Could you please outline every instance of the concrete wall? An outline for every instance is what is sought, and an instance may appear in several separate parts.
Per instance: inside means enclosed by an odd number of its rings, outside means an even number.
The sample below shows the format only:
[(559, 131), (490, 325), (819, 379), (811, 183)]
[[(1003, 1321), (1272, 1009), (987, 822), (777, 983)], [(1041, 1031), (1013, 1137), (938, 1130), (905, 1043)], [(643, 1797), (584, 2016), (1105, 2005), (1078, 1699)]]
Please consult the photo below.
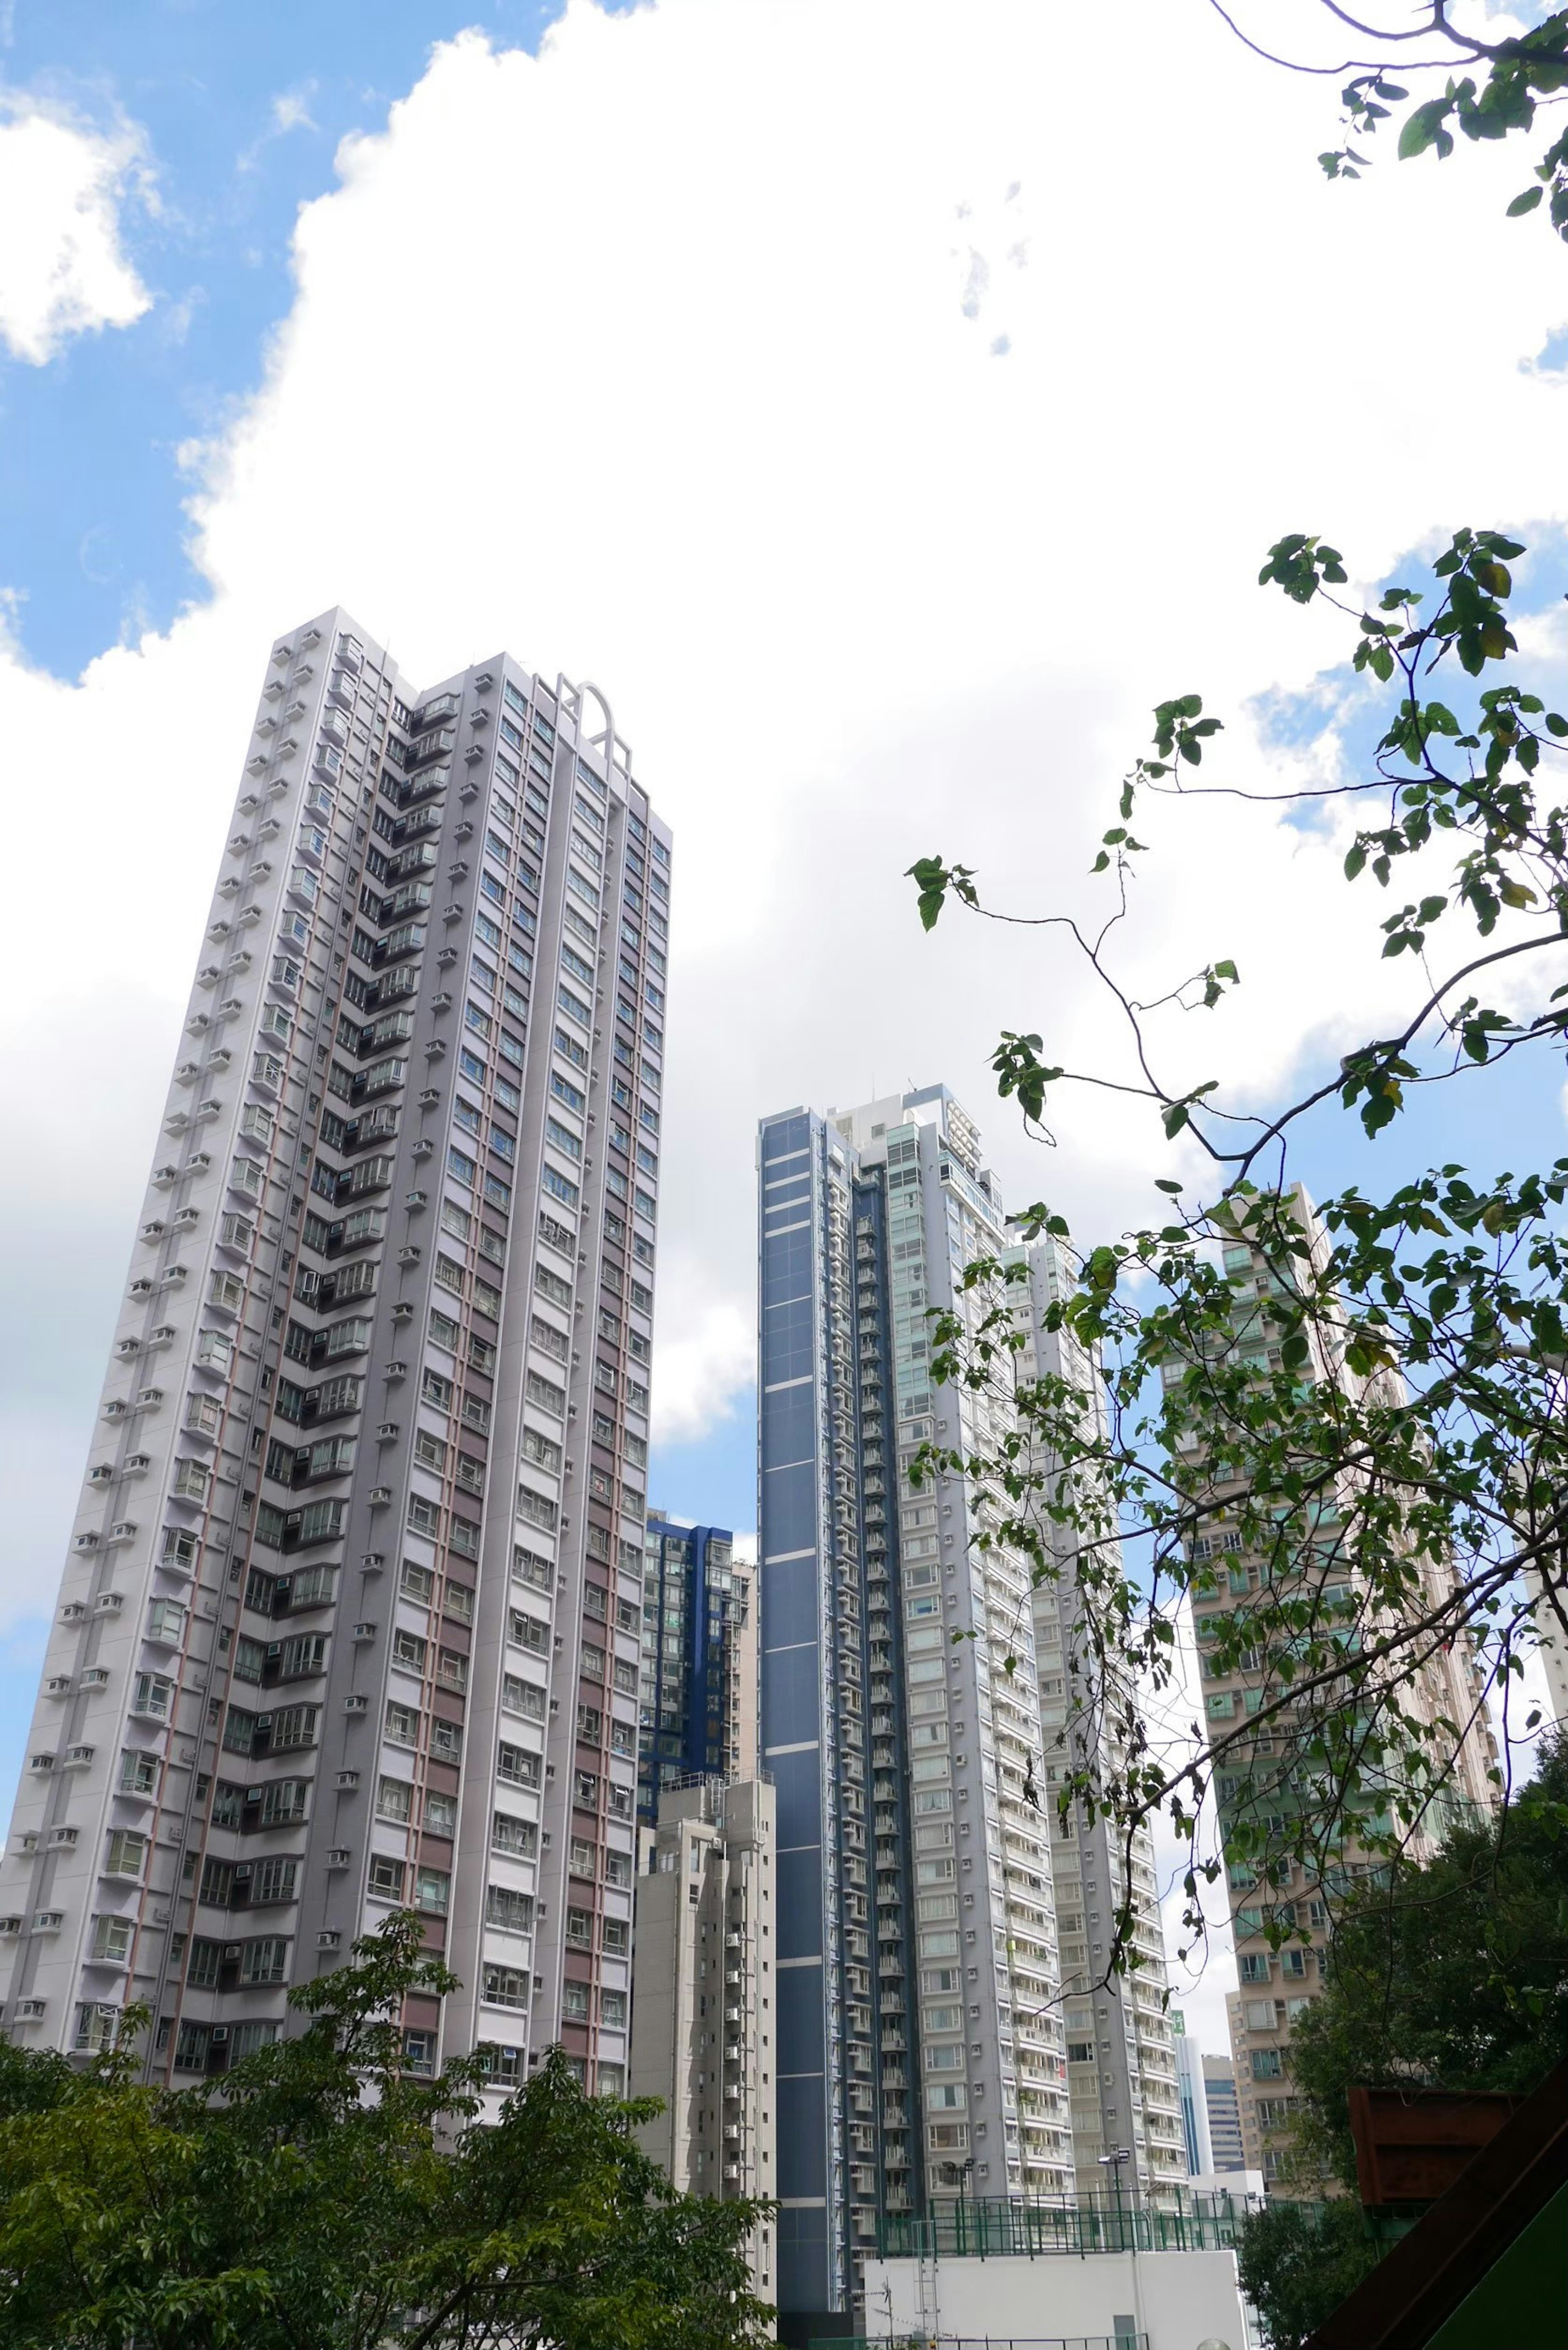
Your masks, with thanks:
[(1066, 2257), (869, 2262), (866, 2270), (867, 2330), (871, 2340), (928, 2336), (1111, 2337), (1131, 2319), (1151, 2350), (1199, 2350), (1210, 2342), (1234, 2350), (1251, 2350), (1237, 2284), (1235, 2258), (1230, 2251), (1179, 2251)]

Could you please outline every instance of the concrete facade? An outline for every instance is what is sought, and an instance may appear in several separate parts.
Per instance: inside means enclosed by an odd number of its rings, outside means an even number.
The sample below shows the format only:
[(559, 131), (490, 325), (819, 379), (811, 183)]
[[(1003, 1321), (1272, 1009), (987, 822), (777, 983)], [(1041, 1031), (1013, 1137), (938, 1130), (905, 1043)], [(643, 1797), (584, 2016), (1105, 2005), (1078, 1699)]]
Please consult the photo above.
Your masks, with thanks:
[(284, 2026), (287, 1987), (332, 1965), (395, 1904), (414, 1905), (465, 1987), (443, 2004), (412, 2002), (404, 2022), (414, 2067), (482, 2043), (503, 2090), (559, 2039), (590, 2087), (619, 2089), (627, 2067), (638, 1690), (670, 847), (596, 689), (536, 678), (503, 654), (422, 691), (339, 609), (275, 641), (265, 669), (107, 1377), (0, 1884), (5, 2028), (26, 2045), (99, 2046), (132, 1999), (152, 2010), (144, 2068), (159, 2079), (212, 2073)]
[[(683, 2191), (730, 2199), (774, 2195), (775, 2173), (774, 1803), (772, 1784), (755, 1778), (664, 1788), (647, 1872), (637, 1880), (630, 2093), (661, 2099), (665, 2110), (639, 2132), (641, 2143)], [(763, 2300), (774, 2296), (774, 2230), (770, 2224), (758, 2229), (751, 2249), (754, 2289)]]
[[(1174, 2201), (1187, 2179), (1187, 2164), (1172, 2030), (1166, 2012), (1168, 1977), (1152, 1834), (1143, 1826), (1127, 1849), (1112, 1821), (1077, 1800), (1064, 1816), (1056, 1801), (1063, 1775), (1084, 1772), (1092, 1784), (1105, 1784), (1120, 1762), (1134, 1702), (1130, 1690), (1096, 1688), (1085, 1675), (1085, 1644), (1072, 1529), (1046, 1519), (1040, 1529), (1056, 1564), (1055, 1580), (1041, 1582), (1032, 1597), (1045, 1763), (1044, 1791), (1060, 1950), (1076, 2188), (1080, 2196), (1107, 2192), (1106, 2158), (1119, 2147), (1128, 2158), (1119, 2168), (1124, 2192)], [(1013, 1291), (1023, 1349), (1012, 1360), (1018, 1383), (1060, 1379), (1080, 1394), (1086, 1425), (1104, 1427), (1103, 1390), (1098, 1366), (1065, 1332), (1049, 1327), (1050, 1308), (1071, 1293), (1072, 1276), (1059, 1243), (1047, 1236), (1005, 1258), (1028, 1275)], [(1132, 1911), (1127, 1970), (1108, 1973), (1109, 1935), (1124, 1902)], [(1031, 1465), (1049, 1475), (1053, 1464), (1037, 1450)]]
[(1250, 2350), (1233, 2251), (1212, 2251), (1002, 2257), (869, 2262), (865, 2273), (868, 2338), (901, 2344), (950, 2339), (963, 2344), (1052, 2342), (1133, 2343), (1160, 2350)]

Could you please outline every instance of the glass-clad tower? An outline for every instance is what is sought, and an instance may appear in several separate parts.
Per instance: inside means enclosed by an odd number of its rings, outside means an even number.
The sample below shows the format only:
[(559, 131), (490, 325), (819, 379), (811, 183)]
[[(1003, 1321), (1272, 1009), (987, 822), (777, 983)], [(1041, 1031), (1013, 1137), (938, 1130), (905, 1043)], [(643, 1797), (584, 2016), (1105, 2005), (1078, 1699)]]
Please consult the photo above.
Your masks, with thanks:
[(657, 1818), (659, 1788), (691, 1776), (751, 1777), (756, 1770), (756, 1627), (750, 1570), (735, 1566), (732, 1530), (674, 1521), (654, 1512), (648, 1519), (645, 1548), (639, 1799), (639, 1821), (651, 1828)]
[(670, 848), (599, 696), (497, 656), (422, 691), (339, 609), (274, 643), (262, 685), (113, 1345), (0, 1885), (5, 2029), (24, 2043), (86, 2052), (111, 2039), (127, 2003), (151, 2010), (144, 2067), (160, 2079), (213, 2074), (283, 2026), (287, 1987), (331, 1965), (394, 1904), (414, 1905), (464, 1985), (451, 2002), (411, 2003), (404, 2021), (413, 2065), (483, 2042), (499, 2089), (558, 2038), (592, 2085), (620, 2086), (626, 2067), (645, 1494)]
[(961, 1267), (1004, 1241), (1002, 1205), (970, 1120), (943, 1087), (932, 1087), (841, 1114), (796, 1109), (763, 1120), (760, 1135), (760, 1536), (762, 1762), (778, 1788), (778, 2294), (784, 2339), (809, 2338), (814, 2320), (856, 2308), (879, 2207), (897, 2212), (947, 2194), (1070, 2193), (1073, 2175), (1047, 1833), (1034, 1798), (1044, 1773), (1027, 1568), (1006, 1549), (972, 1546), (984, 1523), (980, 1498), (960, 1477), (912, 1492), (907, 1467), (923, 1439), (967, 1448), (992, 1437), (991, 1405), (929, 1381), (927, 1306), (981, 1310), (961, 1289)]

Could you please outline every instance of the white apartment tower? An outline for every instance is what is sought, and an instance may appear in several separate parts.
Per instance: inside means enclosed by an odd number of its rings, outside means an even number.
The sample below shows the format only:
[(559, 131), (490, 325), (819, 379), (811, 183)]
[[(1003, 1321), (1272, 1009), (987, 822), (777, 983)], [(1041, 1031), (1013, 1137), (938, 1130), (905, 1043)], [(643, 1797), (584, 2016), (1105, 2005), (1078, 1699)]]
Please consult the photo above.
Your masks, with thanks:
[[(721, 2199), (771, 2198), (774, 2192), (776, 2035), (774, 1956), (774, 1807), (772, 1783), (756, 1777), (727, 1780), (716, 1775), (662, 1788), (647, 1872), (638, 1877), (630, 2094), (659, 2098), (664, 2110), (639, 2132), (641, 2143), (681, 2191)], [(754, 2292), (765, 2301), (774, 2298), (774, 2230), (770, 2222), (757, 2229), (750, 2248)]]
[[(1144, 1826), (1127, 1847), (1103, 1813), (1091, 1819), (1082, 1799), (1061, 1815), (1058, 1801), (1062, 1778), (1082, 1770), (1099, 1784), (1115, 1770), (1128, 1691), (1094, 1691), (1079, 1678), (1083, 1659), (1082, 1600), (1070, 1529), (1047, 1520), (1042, 1529), (1054, 1554), (1058, 1576), (1034, 1590), (1033, 1610), (1045, 1762), (1043, 1795), (1049, 1830), (1061, 1963), (1076, 2186), (1081, 2196), (1111, 2192), (1107, 2159), (1121, 2148), (1120, 2190), (1174, 2205), (1188, 2175), (1176, 2052), (1167, 2009), (1168, 1978), (1152, 1834)], [(1024, 1348), (1014, 1359), (1020, 1383), (1059, 1378), (1081, 1394), (1086, 1425), (1104, 1427), (1104, 1395), (1098, 1365), (1067, 1332), (1048, 1327), (1051, 1305), (1071, 1294), (1073, 1277), (1059, 1243), (1048, 1235), (1007, 1257), (1028, 1273), (1014, 1293)], [(1132, 1912), (1127, 1966), (1120, 1974), (1108, 1971), (1112, 1929), (1124, 1901)]]
[(213, 2074), (283, 2027), (288, 1986), (332, 1965), (393, 1905), (414, 1906), (464, 1986), (449, 2002), (413, 2002), (403, 2021), (413, 2065), (483, 2043), (499, 2091), (560, 2040), (591, 2088), (625, 2083), (651, 1324), (670, 848), (596, 689), (539, 680), (503, 655), (421, 691), (339, 609), (277, 640), (267, 660), (73, 1529), (0, 1889), (5, 2029), (25, 2045), (101, 2046), (131, 2001), (151, 2010), (144, 2070), (159, 2080)]

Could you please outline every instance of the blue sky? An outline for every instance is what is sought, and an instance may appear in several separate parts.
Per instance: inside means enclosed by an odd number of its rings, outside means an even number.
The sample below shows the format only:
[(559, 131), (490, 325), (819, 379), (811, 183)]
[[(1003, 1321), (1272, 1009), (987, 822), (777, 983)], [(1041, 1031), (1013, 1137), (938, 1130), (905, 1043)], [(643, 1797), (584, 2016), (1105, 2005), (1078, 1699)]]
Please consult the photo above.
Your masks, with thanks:
[(291, 301), (288, 246), (298, 207), (332, 185), (334, 151), (345, 134), (384, 127), (389, 105), (417, 79), (433, 43), (476, 26), (504, 45), (533, 47), (557, 8), (536, 0), (14, 0), (0, 81), (11, 92), (47, 98), (104, 127), (127, 115), (147, 134), (157, 206), (131, 203), (120, 223), (125, 249), (155, 302), (129, 330), (78, 338), (46, 369), (0, 359), (0, 530), (8, 584), (24, 598), (17, 631), (32, 659), (68, 675), (123, 632), (166, 627), (182, 603), (204, 591), (186, 556), (181, 446), (211, 434), (256, 380), (265, 339)]
[[(100, 164), (96, 328), (6, 333), (18, 265), (51, 265), (42, 207), (0, 203), (0, 727), (10, 769), (13, 868), (70, 882), (17, 895), (0, 936), (0, 1088), (17, 1137), (0, 1167), (1, 1300), (0, 1792), (25, 1739), (38, 1659), (263, 649), (279, 629), (339, 598), (415, 672), (438, 677), (504, 642), (530, 666), (598, 681), (677, 843), (652, 1498), (673, 1513), (753, 1527), (753, 1139), (760, 1115), (945, 1078), (979, 1118), (1010, 1198), (1049, 1192), (1086, 1238), (1146, 1216), (1160, 1146), (1104, 1099), (1064, 1104), (1056, 1152), (1042, 1157), (994, 1097), (988, 1047), (1002, 1026), (1041, 1027), (1064, 1057), (1105, 1045), (1079, 976), (1034, 933), (919, 932), (903, 868), (934, 848), (965, 859), (1019, 911), (1086, 897), (1083, 878), (1157, 700), (1195, 688), (1229, 723), (1220, 757), (1246, 775), (1316, 750), (1324, 722), (1364, 747), (1366, 718), (1318, 687), (1344, 637), (1254, 585), (1264, 548), (1288, 528), (1322, 528), (1373, 575), (1463, 521), (1505, 524), (1546, 547), (1532, 607), (1561, 612), (1568, 266), (1544, 229), (1501, 220), (1521, 171), (1516, 150), (1397, 168), (1331, 190), (1313, 160), (1333, 139), (1334, 91), (1281, 79), (1234, 45), (1203, 0), (1127, 0), (1131, 70), (1099, 108), (1054, 102), (1104, 75), (1095, 16), (993, 0), (650, 0), (638, 7), (528, 0), (0, 0), (0, 123), (50, 121)], [(1242, 964), (1242, 997), (1185, 1042), (1256, 1098), (1291, 1085), (1382, 997), (1359, 935), (1372, 920), (1310, 835), (1215, 809), (1189, 812), (1140, 884), (1146, 983), (1228, 951)], [(1517, 1164), (1562, 1149), (1560, 1087), (1514, 1065), (1488, 1088), (1485, 1128), (1472, 1131), (1466, 1089), (1427, 1098), (1377, 1150)], [(1373, 255), (1397, 249), (1409, 314), (1439, 316), (1459, 285), (1486, 285), (1486, 331), (1445, 339), (1443, 403), (1412, 397), (1406, 343), (1347, 305)], [(1321, 1194), (1369, 1157), (1328, 1121), (1303, 1142), (1303, 1172)], [(1186, 322), (1177, 359), (1162, 341), (1176, 286)]]

